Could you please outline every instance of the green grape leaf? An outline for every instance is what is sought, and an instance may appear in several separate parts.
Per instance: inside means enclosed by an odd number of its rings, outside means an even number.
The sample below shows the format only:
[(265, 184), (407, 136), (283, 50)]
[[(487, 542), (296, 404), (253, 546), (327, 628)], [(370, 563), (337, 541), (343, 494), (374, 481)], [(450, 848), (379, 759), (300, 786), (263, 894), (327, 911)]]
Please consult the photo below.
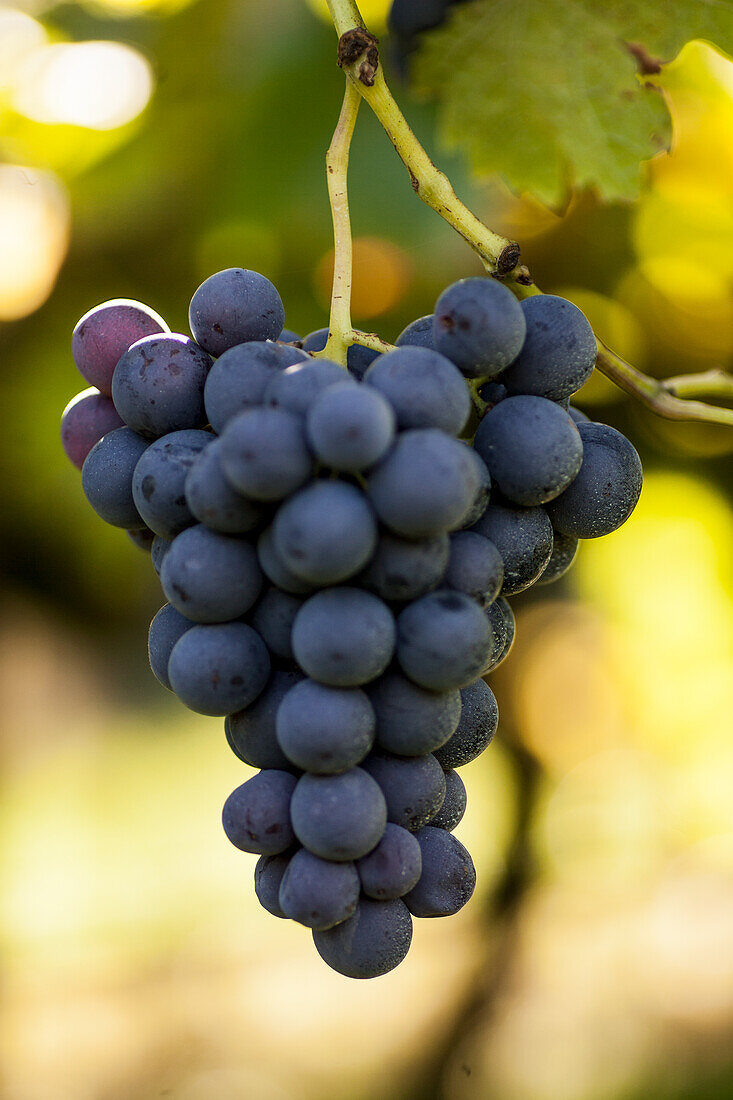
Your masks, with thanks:
[(607, 201), (635, 199), (640, 189), (640, 162), (669, 146), (670, 117), (661, 91), (639, 77), (637, 63), (626, 43), (641, 47), (650, 59), (670, 60), (691, 38), (708, 38), (724, 49), (733, 49), (733, 2), (729, 0), (476, 0), (458, 7), (444, 26), (425, 34), (411, 71), (417, 90), (437, 104), (440, 136), (447, 147), (463, 150), (478, 177), (499, 172), (517, 192), (529, 192), (551, 207), (564, 203), (571, 188), (594, 187)]

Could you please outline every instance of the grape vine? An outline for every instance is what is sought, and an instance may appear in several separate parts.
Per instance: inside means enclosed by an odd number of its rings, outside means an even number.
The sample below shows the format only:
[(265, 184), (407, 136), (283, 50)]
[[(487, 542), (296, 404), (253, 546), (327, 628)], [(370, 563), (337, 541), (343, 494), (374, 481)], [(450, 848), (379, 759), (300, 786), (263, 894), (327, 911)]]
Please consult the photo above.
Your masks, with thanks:
[[(389, 89), (379, 59), (376, 38), (368, 32), (355, 0), (328, 0), (330, 14), (339, 39), (338, 62), (346, 74), (347, 88), (334, 142), (329, 150), (328, 174), (334, 221), (336, 263), (329, 338), (331, 354), (355, 342), (382, 352), (390, 348), (376, 336), (352, 330), (348, 303), (351, 265), (351, 238), (348, 217), (347, 178), (350, 142), (361, 97), (371, 107), (408, 171), (414, 192), (456, 230), (482, 261), (489, 275), (502, 280), (521, 299), (540, 293), (527, 268), (520, 263), (520, 246), (485, 226), (457, 196), (448, 178), (437, 168), (413, 132)], [(721, 370), (660, 380), (643, 373), (597, 338), (596, 369), (658, 416), (671, 420), (733, 425), (733, 409), (696, 399), (707, 396), (733, 402), (733, 376)], [(344, 203), (347, 213), (345, 221), (339, 211)]]

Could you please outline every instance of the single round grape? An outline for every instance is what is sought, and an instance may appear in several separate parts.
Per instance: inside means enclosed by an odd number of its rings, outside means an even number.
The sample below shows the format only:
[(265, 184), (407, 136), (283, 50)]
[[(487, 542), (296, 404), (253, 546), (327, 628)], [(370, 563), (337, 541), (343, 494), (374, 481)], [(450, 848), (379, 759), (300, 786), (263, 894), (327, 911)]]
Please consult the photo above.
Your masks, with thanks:
[(264, 513), (262, 506), (246, 499), (233, 488), (225, 476), (221, 460), (221, 444), (219, 439), (212, 438), (210, 445), (196, 457), (186, 477), (185, 484), (185, 497), (189, 511), (197, 520), (213, 530), (226, 534), (246, 534), (257, 528), (262, 521)]
[(129, 530), (140, 529), (146, 526), (136, 507), (132, 491), (133, 473), (140, 458), (148, 446), (148, 442), (131, 429), (123, 426), (108, 433), (93, 446), (82, 467), (82, 489), (93, 510), (108, 524)]
[(589, 422), (589, 417), (579, 409), (570, 405), (567, 411), (576, 424)]
[(489, 504), (491, 492), (491, 478), (485, 463), (470, 444), (464, 444), (467, 452), (476, 469), (478, 484), (471, 506), (462, 521), (461, 527), (465, 529), (470, 527), (482, 516)]
[(427, 348), (435, 351), (433, 332), (434, 315), (430, 314), (422, 317), (412, 322), (400, 333), (395, 342), (396, 347), (410, 346)]
[(440, 748), (435, 751), (434, 756), (442, 768), (446, 771), (464, 766), (479, 756), (490, 745), (498, 726), (498, 709), (493, 692), (483, 679), (479, 679), (461, 691), (462, 710), (457, 729), (448, 741)]
[(392, 449), (368, 477), (367, 491), (380, 518), (394, 533), (410, 538), (422, 538), (443, 534), (460, 526), (475, 499), (480, 487), (479, 470), (467, 447), (438, 429), (415, 429), (401, 433)]
[(127, 536), (134, 545), (145, 552), (151, 553), (152, 549), (153, 540), (157, 537), (148, 527), (137, 530), (131, 530), (126, 532)]
[(168, 326), (153, 310), (133, 300), (117, 299), (100, 304), (86, 313), (76, 325), (72, 338), (72, 355), (77, 368), (85, 379), (102, 393), (108, 396), (112, 394), (112, 375), (119, 359), (133, 344), (144, 337), (169, 331)]
[(299, 779), (292, 797), (290, 809), (292, 825), (298, 839), (310, 852), (324, 859), (343, 862), (359, 859), (373, 849), (382, 837), (387, 818), (385, 799), (378, 784), (362, 768), (354, 768), (339, 775), (319, 775), (305, 774)]
[(173, 542), (165, 558), (161, 571), (161, 584), (169, 602), (189, 618), (201, 623), (221, 623), (239, 618), (254, 605), (262, 586), (262, 576), (254, 547), (242, 540), (214, 532), (202, 525), (196, 525), (181, 533)]
[(437, 352), (424, 347), (406, 346), (381, 356), (369, 369), (365, 377), (366, 384), (376, 389), (387, 399), (394, 409), (399, 429), (438, 428), (451, 435), (458, 435), (464, 428), (471, 410), (471, 399), (464, 377), (452, 362)]
[(168, 674), (168, 665), (172, 649), (181, 636), (195, 625), (191, 620), (187, 619), (169, 604), (165, 604), (156, 614), (150, 624), (148, 638), (148, 654), (151, 670), (159, 682), (168, 690), (172, 690)]
[(279, 897), (280, 907), (286, 916), (309, 928), (320, 930), (332, 928), (350, 917), (356, 909), (360, 892), (360, 881), (354, 862), (333, 862), (322, 859), (302, 848), (291, 859), (280, 886)]
[(583, 461), (578, 475), (562, 495), (548, 505), (548, 512), (554, 528), (563, 534), (585, 539), (608, 535), (622, 526), (633, 512), (641, 492), (643, 477), (640, 459), (633, 445), (619, 432), (612, 427), (594, 422), (580, 423), (578, 428), (583, 444)]
[(295, 838), (290, 819), (291, 802), (297, 781), (291, 774), (275, 769), (268, 769), (262, 771), (234, 790), (225, 802), (222, 815), (222, 824), (227, 837), (233, 845), (243, 851), (261, 855), (276, 855), (286, 851), (294, 842)]
[(542, 294), (533, 296), (523, 301), (521, 307), (526, 323), (526, 337), (520, 353), (501, 379), (511, 394), (535, 395), (557, 401), (569, 397), (581, 387), (593, 371), (597, 354), (596, 340), (589, 322), (581, 311), (571, 302), (558, 296)]
[(475, 867), (468, 851), (450, 832), (427, 825), (417, 835), (422, 857), (422, 872), (419, 882), (405, 897), (405, 903), (414, 917), (441, 917), (454, 915), (469, 901), (474, 892), (476, 881)]
[(452, 832), (457, 826), (464, 816), (467, 804), (467, 796), (465, 786), (457, 771), (448, 769), (445, 773), (446, 787), (446, 795), (441, 809), (429, 823), (430, 826)]
[(514, 642), (516, 625), (514, 615), (508, 602), (505, 598), (500, 596), (486, 611), (492, 637), (492, 651), (482, 673), (483, 677), (496, 668), (508, 657)]
[(160, 336), (149, 336), (133, 345), (120, 359), (115, 369), (112, 382), (112, 396), (117, 410), (127, 425), (146, 437), (156, 438), (174, 431), (205, 427), (207, 420), (203, 395), (206, 378), (212, 363), (211, 357), (190, 339), (178, 333)]
[(283, 329), (284, 309), (279, 293), (270, 281), (256, 272), (240, 268), (229, 268), (212, 275), (201, 284), (194, 294), (189, 307), (189, 322), (192, 334), (198, 343), (214, 356), (220, 356), (231, 347), (249, 341), (276, 340)]
[(513, 595), (531, 586), (541, 574), (550, 558), (552, 550), (552, 526), (547, 512), (542, 506), (526, 507), (492, 503), (471, 530), (493, 541), (502, 558), (504, 565), (503, 595)]
[(540, 585), (547, 585), (559, 579), (567, 573), (572, 566), (577, 556), (579, 549), (579, 541), (575, 536), (563, 534), (557, 531), (553, 531), (553, 548), (551, 556), (546, 567), (536, 582)]
[(355, 588), (341, 587), (318, 592), (306, 601), (296, 617), (292, 636), (293, 650), (297, 661), (307, 675), (320, 682), (339, 687), (359, 686), (375, 679), (385, 671), (394, 653), (396, 631), (393, 616), (386, 605), (374, 595)]
[(487, 277), (473, 277), (458, 281), (444, 291), (436, 304), (434, 316), (434, 341), (436, 349), (451, 360), (469, 378), (492, 378), (504, 371), (518, 356), (525, 340), (526, 322), (521, 306), (508, 288)]
[(456, 690), (441, 692), (429, 691), (415, 684), (396, 671), (391, 670), (368, 687), (368, 695), (376, 716), (376, 738), (380, 749), (402, 756), (422, 756), (435, 750), (447, 741), (457, 728), (461, 711), (460, 693)]
[(410, 604), (399, 614), (397, 621), (397, 659), (402, 669), (409, 678), (421, 686), (434, 691), (444, 691), (464, 687), (480, 676), (491, 650), (490, 632), (485, 613), (474, 600), (462, 593), (442, 589), (429, 594)]
[(271, 525), (262, 532), (257, 542), (257, 553), (260, 566), (263, 572), (272, 583), (289, 594), (302, 595), (310, 594), (313, 590), (313, 585), (296, 576), (285, 564), (278, 553), (274, 541)]
[(283, 660), (291, 661), (293, 657), (292, 644), (292, 629), (295, 618), (304, 601), (276, 587), (272, 586), (265, 590), (250, 617), (251, 624), (263, 639), (271, 654)]
[(450, 545), (448, 536), (444, 534), (424, 539), (408, 540), (384, 531), (380, 535), (373, 556), (359, 578), (360, 583), (386, 601), (404, 601), (414, 599), (434, 589), (441, 581), (448, 563)]
[(152, 562), (156, 573), (159, 577), (162, 567), (163, 561), (169, 549), (172, 544), (172, 540), (166, 539), (156, 534), (152, 542), (151, 554)]
[(577, 427), (570, 416), (558, 405), (541, 397), (529, 396), (508, 397), (488, 412), (479, 425), (473, 445), (487, 465), (493, 482), (507, 499), (525, 506), (543, 504), (557, 497), (577, 475), (583, 458), (583, 447)]
[(287, 917), (280, 907), (279, 900), (279, 889), (284, 875), (292, 856), (290, 851), (273, 856), (263, 855), (259, 857), (255, 867), (254, 876), (255, 893), (262, 907), (272, 915), (283, 919)]
[(279, 747), (276, 736), (276, 714), (283, 699), (302, 677), (300, 673), (288, 670), (274, 670), (264, 690), (251, 705), (240, 711), (226, 716), (224, 726), (228, 744), (237, 757), (251, 767), (260, 769), (273, 768), (292, 770), (291, 763)]
[(90, 388), (76, 395), (68, 404), (64, 410), (61, 422), (61, 441), (66, 455), (77, 468), (81, 469), (87, 456), (94, 445), (107, 433), (124, 426), (124, 422), (117, 412), (110, 397), (102, 394), (96, 388)]
[(439, 810), (444, 800), (446, 789), (444, 772), (434, 755), (428, 754), (418, 757), (402, 757), (376, 750), (363, 762), (362, 767), (377, 783), (383, 794), (387, 809), (387, 820), (413, 832), (425, 825)]
[(364, 470), (372, 466), (384, 456), (394, 440), (395, 432), (395, 413), (389, 402), (377, 391), (365, 386), (356, 386), (349, 382), (341, 382), (324, 390), (314, 402), (307, 415), (307, 435), (310, 445), (320, 461), (336, 470), (351, 472)]
[(273, 524), (273, 535), (276, 552), (289, 570), (311, 584), (324, 585), (336, 584), (354, 575), (364, 567), (374, 551), (377, 540), (377, 523), (369, 501), (362, 491), (353, 485), (338, 481), (314, 481), (298, 491), (279, 508)]
[(344, 368), (330, 360), (312, 360), (308, 358), (306, 362), (300, 362), (281, 372), (270, 381), (264, 393), (263, 401), (265, 405), (283, 409), (298, 416), (305, 417), (314, 402), (327, 387), (345, 382), (353, 384), (353, 380)]
[(309, 358), (306, 354), (297, 349), (269, 341), (255, 341), (236, 345), (228, 350), (216, 360), (207, 377), (204, 392), (204, 397), (206, 412), (211, 425), (218, 434), (222, 433), (226, 424), (239, 413), (263, 404), (266, 391), (270, 383), (292, 365)]
[(249, 706), (265, 688), (270, 672), (270, 662), (266, 647), (255, 631), (240, 621), (213, 625), (196, 625), (182, 636), (172, 650), (168, 666), (168, 673), (172, 689), (186, 706), (201, 714), (223, 717)]
[(461, 531), (450, 535), (450, 555), (442, 586), (464, 593), (485, 608), (499, 595), (504, 580), (504, 565), (498, 550), (490, 540), (471, 531)]
[[(381, 353), (358, 344), (351, 344), (347, 352), (347, 369), (354, 378), (361, 380), (370, 365)], [(303, 339), (303, 349), (308, 352), (313, 353), (324, 351), (329, 333), (329, 329), (325, 328), (312, 332)]]
[(371, 749), (375, 734), (375, 714), (367, 695), (358, 688), (337, 688), (321, 684), (309, 679), (304, 679), (294, 686), (282, 700), (277, 711), (276, 730), (278, 745), (288, 760), (304, 771), (320, 774), (337, 774), (348, 770), (361, 762)]
[(302, 424), (293, 414), (281, 409), (260, 407), (247, 410), (239, 414), (228, 423), (221, 438), (221, 459), (226, 477), (237, 490), (253, 500), (266, 502), (279, 500), (293, 492), (312, 475), (313, 461), (307, 447)]
[(420, 846), (412, 833), (398, 825), (388, 822), (381, 840), (373, 850), (358, 861), (356, 865), (362, 888), (367, 896), (376, 900), (390, 900), (401, 897), (416, 885), (421, 873), (422, 862)]
[(336, 972), (348, 977), (363, 979), (378, 977), (391, 971), (403, 961), (409, 951), (412, 935), (412, 924), (409, 911), (401, 900), (377, 901), (362, 897), (353, 916), (333, 928), (313, 933), (314, 944), (322, 960)]
[(148, 526), (158, 535), (170, 540), (197, 521), (187, 506), (184, 488), (187, 477), (196, 459), (206, 447), (214, 441), (214, 436), (206, 431), (190, 429), (170, 433), (156, 440), (145, 450), (135, 468), (132, 484), (133, 497), (138, 511)]

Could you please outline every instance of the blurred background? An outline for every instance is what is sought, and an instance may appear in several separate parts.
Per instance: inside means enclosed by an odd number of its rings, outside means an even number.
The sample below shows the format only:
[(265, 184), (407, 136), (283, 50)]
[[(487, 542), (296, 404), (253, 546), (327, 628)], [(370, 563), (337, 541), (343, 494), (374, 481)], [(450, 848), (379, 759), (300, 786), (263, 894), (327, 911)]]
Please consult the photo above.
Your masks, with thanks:
[[(150, 562), (123, 534), (104, 526), (89, 509), (58, 441), (60, 411), (84, 383), (70, 360), (70, 330), (88, 308), (114, 296), (140, 298), (184, 332), (190, 295), (205, 276), (233, 264), (258, 269), (276, 282), (286, 305), (286, 325), (304, 333), (327, 323), (331, 228), (322, 167), (343, 86), (319, 0), (91, 0), (83, 4), (23, 0), (0, 8), (0, 392), (3, 404), (0, 713), (2, 717), (0, 1094), (8, 1100), (367, 1100), (469, 1100), (721, 1100), (733, 1095), (733, 651), (731, 430), (658, 421), (598, 376), (576, 400), (581, 409), (626, 431), (642, 454), (647, 478), (639, 507), (620, 533), (585, 546), (569, 579), (517, 601), (518, 639), (511, 657), (492, 679), (503, 716), (495, 745), (465, 771), (470, 807), (457, 833), (475, 857), (480, 882), (473, 902), (453, 920), (416, 922), (413, 951), (396, 973), (365, 984), (339, 977), (319, 962), (306, 930), (261, 911), (251, 889), (254, 860), (229, 846), (220, 830), (220, 805), (248, 771), (228, 750), (219, 721), (192, 715), (159, 687), (146, 666), (146, 625), (162, 601)], [(586, 193), (558, 214), (509, 193), (499, 181), (473, 186), (456, 160), (440, 157), (459, 189), (495, 228), (518, 238), (539, 285), (576, 300), (611, 345), (657, 376), (730, 366), (733, 353), (733, 65), (708, 46), (692, 42), (670, 67), (664, 82), (674, 121), (674, 150), (645, 166), (643, 196), (636, 206), (603, 206)], [(408, 320), (430, 311), (443, 286), (479, 269), (467, 248), (417, 200), (387, 140), (364, 109), (353, 151), (352, 198), (356, 248), (355, 322), (392, 340)], [(432, 115), (400, 92), (419, 135), (432, 146)], [(386, 0), (361, 5), (377, 30), (385, 22)]]

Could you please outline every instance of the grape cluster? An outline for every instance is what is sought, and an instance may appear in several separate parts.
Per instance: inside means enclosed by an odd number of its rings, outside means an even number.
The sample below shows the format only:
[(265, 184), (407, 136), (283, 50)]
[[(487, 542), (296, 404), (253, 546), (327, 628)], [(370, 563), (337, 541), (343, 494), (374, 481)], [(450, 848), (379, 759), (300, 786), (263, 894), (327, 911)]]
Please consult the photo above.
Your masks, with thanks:
[(596, 341), (582, 312), (565, 299), (539, 295), (519, 304), (507, 288), (488, 278), (463, 279), (442, 293), (432, 315), (414, 321), (384, 355), (354, 345), (346, 369), (311, 352), (324, 349), (327, 329), (300, 340), (284, 328), (284, 308), (274, 285), (256, 272), (230, 268), (207, 279), (192, 297), (189, 336), (171, 333), (153, 312), (127, 300), (106, 303), (85, 316), (74, 331), (73, 359), (93, 389), (84, 392), (64, 412), (61, 436), (93, 510), (150, 552), (167, 600), (150, 625), (148, 654), (156, 678), (194, 712), (225, 717), (225, 735), (236, 757), (259, 772), (231, 793), (223, 809), (224, 832), (235, 847), (259, 856), (254, 875), (257, 898), (270, 913), (310, 927), (319, 954), (335, 970), (357, 979), (387, 973), (409, 950), (413, 918), (453, 915), (471, 898), (476, 878), (471, 856), (452, 833), (466, 810), (466, 791), (458, 771), (489, 746), (498, 725), (497, 703), (485, 678), (509, 654), (515, 622), (507, 597), (564, 575), (576, 555), (579, 540), (613, 532), (632, 512), (641, 488), (641, 466), (632, 445), (611, 427), (591, 422), (567, 403), (593, 370)]

